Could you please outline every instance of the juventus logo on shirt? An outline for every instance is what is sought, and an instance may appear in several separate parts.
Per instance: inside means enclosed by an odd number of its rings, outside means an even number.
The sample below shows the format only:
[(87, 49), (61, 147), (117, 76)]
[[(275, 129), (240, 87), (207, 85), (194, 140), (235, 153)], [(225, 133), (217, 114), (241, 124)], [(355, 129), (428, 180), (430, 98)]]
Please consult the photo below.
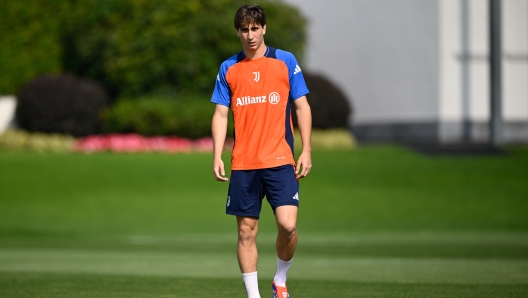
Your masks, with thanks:
[(260, 72), (253, 72), (253, 73), (255, 77), (254, 76), (254, 81), (257, 82), (260, 80)]

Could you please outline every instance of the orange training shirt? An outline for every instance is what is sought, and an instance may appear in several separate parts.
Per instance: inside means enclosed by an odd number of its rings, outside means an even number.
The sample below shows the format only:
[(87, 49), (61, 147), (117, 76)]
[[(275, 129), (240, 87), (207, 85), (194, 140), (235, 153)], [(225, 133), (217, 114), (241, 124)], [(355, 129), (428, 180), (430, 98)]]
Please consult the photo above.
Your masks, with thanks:
[(246, 58), (242, 51), (221, 64), (211, 102), (228, 106), (233, 110), (235, 141), (232, 156), (232, 170), (246, 170), (268, 168), (289, 164), (295, 164), (293, 153), (293, 127), (291, 117), (291, 110), (293, 101), (309, 92), (304, 81), (301, 70), (294, 56), (288, 52), (268, 47), (266, 53), (263, 57), (252, 60)]

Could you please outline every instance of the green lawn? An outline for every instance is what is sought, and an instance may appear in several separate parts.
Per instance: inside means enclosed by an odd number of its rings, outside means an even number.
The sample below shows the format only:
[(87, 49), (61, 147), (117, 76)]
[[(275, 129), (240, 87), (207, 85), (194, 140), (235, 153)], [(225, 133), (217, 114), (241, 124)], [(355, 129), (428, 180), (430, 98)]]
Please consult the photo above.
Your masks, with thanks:
[[(528, 297), (528, 147), (509, 148), (507, 155), (482, 157), (428, 157), (399, 147), (368, 147), (350, 151), (317, 151), (313, 153), (314, 167), (310, 176), (301, 181), (299, 225), (300, 242), (288, 280), (291, 297)], [(244, 297), (245, 293), (238, 270), (235, 253), (236, 233), (234, 218), (224, 214), (227, 185), (213, 181), (210, 154), (65, 154), (41, 154), (0, 151), (0, 297)], [(259, 276), (262, 297), (270, 297), (269, 284), (274, 272), (274, 222), (271, 210), (266, 206), (261, 219)]]

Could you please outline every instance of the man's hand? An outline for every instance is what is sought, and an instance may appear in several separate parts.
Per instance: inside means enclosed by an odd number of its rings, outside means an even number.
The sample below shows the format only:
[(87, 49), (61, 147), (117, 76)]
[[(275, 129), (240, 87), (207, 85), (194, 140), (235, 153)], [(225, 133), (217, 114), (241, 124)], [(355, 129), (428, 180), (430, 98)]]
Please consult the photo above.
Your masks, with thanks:
[(303, 178), (307, 176), (312, 168), (311, 151), (311, 125), (312, 123), (311, 110), (308, 102), (306, 96), (302, 96), (294, 101), (294, 103), (298, 121), (298, 126), (301, 137), (302, 145), (302, 152), (298, 159), (296, 167), (296, 175), (297, 179)]
[(303, 152), (299, 157), (296, 167), (296, 178), (298, 179), (306, 177), (309, 173), (312, 167), (311, 154), (308, 152)]
[(228, 181), (228, 178), (226, 177), (225, 176), (224, 164), (222, 160), (220, 159), (215, 159), (213, 163), (213, 172), (217, 181), (223, 182)]

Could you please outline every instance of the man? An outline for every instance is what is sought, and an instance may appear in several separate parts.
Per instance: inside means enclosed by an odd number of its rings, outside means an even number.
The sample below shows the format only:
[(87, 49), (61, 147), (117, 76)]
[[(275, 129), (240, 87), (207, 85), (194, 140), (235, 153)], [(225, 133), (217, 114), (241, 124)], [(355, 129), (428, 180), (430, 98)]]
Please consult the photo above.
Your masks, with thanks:
[[(292, 260), (297, 243), (297, 234), (296, 227), (299, 198), (299, 179), (307, 176), (312, 166), (310, 141), (311, 133), (311, 111), (305, 95), (309, 92), (304, 81), (301, 70), (294, 56), (288, 52), (266, 46), (264, 40), (266, 29), (266, 19), (263, 9), (256, 5), (244, 5), (237, 11), (234, 22), (237, 35), (242, 43), (243, 51), (222, 62), (211, 101), (217, 105), (212, 120), (212, 130), (214, 145), (213, 172), (217, 181), (228, 181), (221, 156), (226, 134), (229, 108), (233, 110), (235, 142), (232, 154), (232, 168), (225, 213), (237, 216), (238, 233), (237, 256), (247, 293), (249, 298), (260, 298), (258, 287), (257, 270), (258, 256), (256, 242), (262, 199), (266, 197), (274, 212), (278, 229), (276, 243), (277, 257), (277, 270), (272, 283), (274, 297), (281, 298), (289, 297), (286, 286), (286, 276)], [(303, 148), (296, 165), (293, 155), (293, 129), (291, 117), (292, 106), (296, 112)]]

